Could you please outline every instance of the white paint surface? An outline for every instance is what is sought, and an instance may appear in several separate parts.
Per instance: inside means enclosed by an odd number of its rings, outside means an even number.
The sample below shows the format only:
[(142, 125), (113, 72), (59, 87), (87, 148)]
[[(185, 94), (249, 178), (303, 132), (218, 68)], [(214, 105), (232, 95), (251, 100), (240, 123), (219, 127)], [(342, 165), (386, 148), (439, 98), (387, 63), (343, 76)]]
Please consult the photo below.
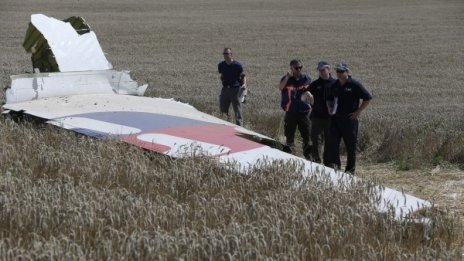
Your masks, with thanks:
[(99, 132), (108, 134), (113, 135), (127, 135), (140, 133), (141, 131), (140, 129), (118, 124), (111, 123), (103, 121), (86, 118), (78, 117), (66, 117), (62, 118), (54, 119), (48, 123), (67, 129), (87, 129), (95, 132)]
[(230, 148), (214, 144), (193, 140), (166, 134), (148, 134), (142, 134), (137, 136), (138, 139), (146, 142), (160, 144), (171, 148), (163, 153), (169, 156), (179, 158), (190, 157), (196, 155), (207, 155), (212, 156), (221, 154), (229, 152)]
[(130, 76), (128, 71), (123, 71), (105, 70), (103, 71), (97, 71), (57, 73), (44, 73), (15, 75), (11, 76), (11, 87), (6, 90), (6, 103), (12, 103), (21, 102), (45, 98), (69, 96), (84, 94), (115, 94), (113, 93), (144, 96), (143, 95), (148, 85), (139, 86)]
[(112, 65), (107, 60), (102, 50), (94, 32), (89, 32), (80, 36), (70, 24), (41, 14), (35, 14), (31, 16), (31, 22), (42, 34), (47, 41), (54, 55), (60, 71), (64, 72), (98, 70), (112, 69)]

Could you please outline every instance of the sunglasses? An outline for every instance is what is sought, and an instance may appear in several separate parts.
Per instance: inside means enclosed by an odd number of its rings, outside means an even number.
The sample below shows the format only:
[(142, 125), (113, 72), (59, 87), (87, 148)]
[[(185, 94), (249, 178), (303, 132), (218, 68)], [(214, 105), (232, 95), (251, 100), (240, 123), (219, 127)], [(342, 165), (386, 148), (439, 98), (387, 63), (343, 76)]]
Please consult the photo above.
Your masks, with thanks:
[(223, 53), (223, 55), (230, 55), (232, 53)]
[(336, 70), (336, 73), (344, 73), (346, 71), (342, 70)]
[(302, 66), (301, 66), (292, 67), (296, 70), (300, 70), (304, 67)]

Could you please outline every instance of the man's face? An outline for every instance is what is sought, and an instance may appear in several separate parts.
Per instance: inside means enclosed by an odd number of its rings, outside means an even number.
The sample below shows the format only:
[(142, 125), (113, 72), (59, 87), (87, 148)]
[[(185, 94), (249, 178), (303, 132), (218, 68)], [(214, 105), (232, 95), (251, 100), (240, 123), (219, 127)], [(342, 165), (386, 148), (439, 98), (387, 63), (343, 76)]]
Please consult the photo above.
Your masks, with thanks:
[(232, 54), (231, 50), (229, 50), (227, 49), (223, 51), (223, 55), (225, 60), (228, 60), (232, 59)]
[(330, 74), (330, 72), (329, 68), (322, 68), (324, 69), (320, 69), (319, 72), (319, 76), (323, 79), (328, 79)]
[(348, 77), (348, 72), (343, 70), (336, 70), (338, 80), (339, 79), (347, 79)]
[(302, 64), (295, 64), (297, 65), (293, 65), (292, 68), (292, 72), (294, 77), (297, 77), (301, 75), (301, 73), (303, 66)]

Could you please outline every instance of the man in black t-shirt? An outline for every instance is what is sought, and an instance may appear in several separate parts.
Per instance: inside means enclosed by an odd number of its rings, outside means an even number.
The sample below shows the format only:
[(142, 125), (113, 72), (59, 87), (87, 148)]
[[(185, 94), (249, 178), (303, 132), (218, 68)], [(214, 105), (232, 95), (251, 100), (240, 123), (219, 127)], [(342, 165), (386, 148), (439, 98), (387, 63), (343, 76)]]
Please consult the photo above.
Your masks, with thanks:
[[(329, 131), (329, 164), (335, 168), (340, 169), (341, 166), (339, 150), (340, 141), (343, 140), (347, 150), (347, 163), (345, 171), (354, 174), (356, 165), (356, 152), (358, 129), (358, 119), (360, 114), (369, 104), (372, 98), (371, 94), (367, 91), (361, 83), (351, 78), (349, 71), (348, 65), (344, 63), (336, 64), (337, 81), (331, 86), (331, 90), (328, 99), (328, 107), (331, 117)], [(360, 104), (360, 99), (363, 102)]]
[(318, 163), (321, 163), (321, 159), (320, 155), (322, 144), (323, 142), (324, 146), (322, 161), (324, 165), (328, 163), (328, 152), (329, 118), (328, 110), (326, 104), (330, 86), (336, 81), (332, 76), (330, 72), (330, 65), (325, 61), (320, 61), (317, 66), (319, 77), (318, 79), (311, 83), (308, 89), (315, 99), (310, 117), (311, 121), (312, 160)]
[(220, 97), (220, 107), (221, 113), (226, 114), (228, 120), (230, 119), (229, 112), (230, 103), (233, 108), (235, 117), (235, 121), (237, 125), (242, 126), (243, 124), (241, 102), (240, 97), (242, 93), (246, 90), (246, 79), (243, 68), (239, 61), (232, 59), (232, 53), (231, 48), (225, 48), (223, 52), (224, 60), (218, 64), (218, 71), (220, 74), (220, 78), (222, 86)]

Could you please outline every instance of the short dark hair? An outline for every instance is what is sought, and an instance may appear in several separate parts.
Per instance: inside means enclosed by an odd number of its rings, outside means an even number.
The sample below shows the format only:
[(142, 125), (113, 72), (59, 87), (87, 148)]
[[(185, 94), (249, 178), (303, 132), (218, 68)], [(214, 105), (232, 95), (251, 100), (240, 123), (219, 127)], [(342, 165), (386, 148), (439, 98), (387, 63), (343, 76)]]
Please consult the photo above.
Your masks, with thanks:
[(293, 59), (292, 61), (291, 59), (290, 66), (292, 67), (299, 64), (303, 65), (302, 61), (299, 59)]
[(223, 54), (224, 53), (230, 51), (230, 53), (232, 53), (232, 49), (228, 47), (224, 48)]

